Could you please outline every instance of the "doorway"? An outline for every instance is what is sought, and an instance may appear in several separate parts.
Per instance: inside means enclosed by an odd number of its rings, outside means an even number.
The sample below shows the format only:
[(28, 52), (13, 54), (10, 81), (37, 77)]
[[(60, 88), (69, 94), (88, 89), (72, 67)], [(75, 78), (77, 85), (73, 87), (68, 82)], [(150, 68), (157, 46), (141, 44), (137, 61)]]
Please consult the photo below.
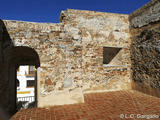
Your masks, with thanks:
[(16, 96), (17, 102), (16, 100), (17, 110), (31, 108), (36, 107), (36, 79), (37, 78), (36, 75), (36, 70), (35, 66), (31, 65), (22, 65), (17, 68), (16, 81), (16, 85), (17, 87), (16, 92)]
[[(7, 50), (6, 54), (5, 55), (6, 66), (5, 68), (6, 72), (5, 78), (7, 82), (8, 80), (6, 93), (7, 97), (5, 102), (9, 104), (6, 104), (8, 111), (12, 114), (13, 114), (19, 110), (24, 108), (35, 107), (37, 106), (37, 68), (40, 67), (40, 62), (39, 57), (36, 51), (32, 48), (31, 48), (24, 46), (20, 46), (16, 47), (13, 47)], [(24, 93), (26, 94), (30, 92), (26, 91), (19, 91), (17, 90), (21, 85), (17, 72), (17, 71), (20, 67), (21, 70), (21, 67), (25, 69), (27, 68), (29, 73), (27, 77), (27, 73), (23, 73), (26, 74), (26, 80), (28, 80), (29, 81), (24, 84), (28, 85), (28, 88), (32, 86), (33, 89), (34, 87), (34, 93), (33, 91), (30, 98), (21, 98), (21, 102), (22, 104), (18, 106), (17, 103), (19, 101), (17, 97), (18, 97), (17, 92), (24, 94)], [(30, 75), (32, 75), (32, 79), (31, 77)], [(33, 83), (33, 79), (34, 77), (34, 81)], [(20, 97), (24, 97), (24, 95), (23, 96)], [(33, 96), (34, 94), (34, 97), (31, 97)], [(25, 102), (25, 107), (24, 105)], [(32, 105), (31, 103), (32, 101)], [(33, 71), (34, 70), (36, 71)], [(29, 101), (31, 102), (28, 102)]]

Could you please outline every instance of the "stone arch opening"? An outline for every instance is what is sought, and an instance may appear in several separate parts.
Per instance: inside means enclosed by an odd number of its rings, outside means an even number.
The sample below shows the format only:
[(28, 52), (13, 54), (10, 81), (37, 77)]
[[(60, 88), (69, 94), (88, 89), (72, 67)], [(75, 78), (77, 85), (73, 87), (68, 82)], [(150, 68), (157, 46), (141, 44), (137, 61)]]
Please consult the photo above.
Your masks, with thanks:
[(5, 64), (5, 80), (8, 84), (6, 89), (8, 93), (6, 95), (6, 99), (9, 106), (7, 106), (8, 108), (9, 113), (13, 113), (17, 112), (17, 79), (17, 70), (19, 66), (24, 65), (30, 65), (35, 66), (36, 69), (35, 74), (35, 106), (37, 106), (37, 68), (40, 67), (40, 62), (38, 53), (32, 48), (24, 46), (18, 46), (16, 47), (12, 47), (7, 50), (6, 50), (4, 58)]

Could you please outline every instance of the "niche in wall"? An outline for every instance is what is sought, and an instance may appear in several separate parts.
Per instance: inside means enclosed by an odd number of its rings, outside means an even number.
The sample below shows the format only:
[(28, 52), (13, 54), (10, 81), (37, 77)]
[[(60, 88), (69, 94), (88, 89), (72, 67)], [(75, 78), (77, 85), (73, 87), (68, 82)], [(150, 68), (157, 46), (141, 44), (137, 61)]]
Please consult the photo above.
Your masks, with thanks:
[(120, 60), (121, 58), (120, 51), (123, 49), (119, 47), (103, 47), (103, 65), (108, 66), (119, 66), (120, 64)]

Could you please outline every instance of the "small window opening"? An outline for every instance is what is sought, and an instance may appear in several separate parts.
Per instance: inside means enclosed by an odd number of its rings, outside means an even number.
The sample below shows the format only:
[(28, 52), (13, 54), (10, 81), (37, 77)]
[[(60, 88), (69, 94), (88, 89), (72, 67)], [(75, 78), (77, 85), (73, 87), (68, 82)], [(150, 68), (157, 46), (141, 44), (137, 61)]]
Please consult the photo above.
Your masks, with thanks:
[(32, 66), (27, 67), (29, 68), (28, 73), (30, 74), (34, 74), (35, 72), (35, 68), (36, 67)]
[(35, 80), (27, 80), (27, 87), (34, 87), (35, 85)]
[(114, 47), (103, 47), (103, 64), (109, 64), (113, 59), (119, 52), (122, 48)]

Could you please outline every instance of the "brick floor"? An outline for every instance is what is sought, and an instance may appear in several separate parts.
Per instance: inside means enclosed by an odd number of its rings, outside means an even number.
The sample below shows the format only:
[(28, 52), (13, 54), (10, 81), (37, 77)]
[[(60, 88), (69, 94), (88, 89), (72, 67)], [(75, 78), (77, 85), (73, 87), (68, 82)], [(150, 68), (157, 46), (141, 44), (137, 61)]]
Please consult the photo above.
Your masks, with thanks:
[[(150, 119), (151, 120), (155, 120), (160, 119), (153, 115), (160, 115), (160, 98), (158, 98), (141, 93), (136, 91), (130, 90), (126, 91), (122, 91), (110, 92), (98, 93), (84, 94), (85, 102), (84, 104), (65, 105), (61, 106), (56, 106), (48, 108), (34, 108), (30, 109), (22, 110), (16, 113), (11, 119), (12, 120), (121, 120), (125, 119), (130, 120), (147, 120), (147, 118), (143, 119), (144, 118), (139, 118), (138, 119), (137, 114), (145, 115), (152, 115), (151, 117), (155, 117)], [(120, 118), (120, 113), (124, 115), (121, 115), (124, 118)]]

